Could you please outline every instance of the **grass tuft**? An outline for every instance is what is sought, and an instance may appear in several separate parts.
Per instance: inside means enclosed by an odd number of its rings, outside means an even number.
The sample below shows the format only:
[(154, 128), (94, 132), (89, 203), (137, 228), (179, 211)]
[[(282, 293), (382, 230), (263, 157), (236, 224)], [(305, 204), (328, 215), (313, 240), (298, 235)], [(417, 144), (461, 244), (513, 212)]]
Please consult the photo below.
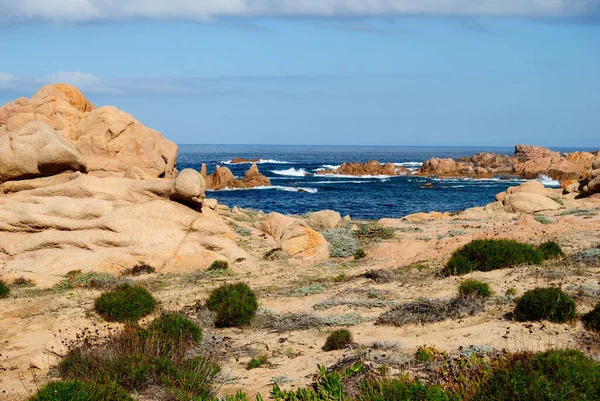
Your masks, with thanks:
[(215, 325), (218, 327), (241, 327), (250, 323), (255, 316), (258, 308), (258, 302), (255, 294), (246, 283), (239, 283), (235, 284), (225, 284), (213, 290), (210, 295), (206, 303), (208, 309), (216, 313)]
[(552, 286), (547, 288), (538, 288), (525, 292), (522, 297), (518, 299), (517, 303), (514, 309), (514, 318), (518, 321), (534, 321), (547, 320), (557, 323), (564, 323), (575, 318), (575, 313), (576, 305), (572, 298), (560, 289)]
[(111, 322), (135, 322), (151, 313), (158, 303), (154, 297), (145, 289), (141, 287), (124, 284), (113, 290), (103, 293), (95, 302), (95, 311), (105, 320)]

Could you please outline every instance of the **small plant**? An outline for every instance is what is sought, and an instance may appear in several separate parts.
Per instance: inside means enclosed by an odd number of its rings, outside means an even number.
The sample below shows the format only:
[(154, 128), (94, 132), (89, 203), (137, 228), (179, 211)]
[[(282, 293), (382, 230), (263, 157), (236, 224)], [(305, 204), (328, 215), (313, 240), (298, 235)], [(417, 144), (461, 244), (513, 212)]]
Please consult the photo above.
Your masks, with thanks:
[(339, 329), (331, 333), (327, 338), (325, 344), (322, 349), (325, 351), (339, 350), (345, 348), (352, 343), (352, 336), (349, 330), (345, 329)]
[(379, 284), (384, 283), (392, 282), (398, 278), (396, 274), (393, 271), (385, 269), (379, 269), (375, 270), (370, 270), (363, 274), (363, 277), (370, 279)]
[(29, 401), (133, 401), (134, 399), (130, 396), (119, 386), (115, 384), (101, 385), (103, 384), (95, 384), (78, 381), (58, 381), (51, 382), (42, 387), (33, 397), (29, 398)]
[(444, 352), (440, 351), (437, 347), (433, 346), (421, 345), (415, 354), (415, 359), (420, 362), (430, 362), (438, 358), (444, 354)]
[(538, 248), (543, 254), (545, 260), (554, 259), (560, 258), (565, 256), (560, 246), (556, 242), (552, 241), (547, 241), (538, 246)]
[(236, 230), (239, 235), (247, 237), (252, 235), (252, 230), (247, 228), (241, 227), (236, 227)]
[(354, 259), (357, 260), (365, 258), (367, 255), (365, 251), (361, 248), (362, 249), (358, 249), (354, 254)]
[(358, 243), (351, 230), (347, 228), (335, 228), (333, 229), (325, 230), (322, 234), (329, 244), (330, 253), (331, 257), (346, 257), (354, 255), (358, 248)]
[(517, 289), (513, 287), (509, 287), (505, 292), (505, 295), (511, 297), (513, 297), (517, 295)]
[(267, 363), (268, 359), (268, 355), (266, 354), (261, 354), (260, 356), (252, 358), (252, 359), (248, 362), (247, 367), (248, 370), (261, 367), (262, 366)]
[(151, 313), (157, 305), (156, 299), (145, 289), (141, 287), (124, 284), (113, 290), (103, 293), (95, 302), (95, 311), (107, 321), (126, 322), (135, 322), (141, 318)]
[(591, 330), (598, 332), (600, 332), (600, 303), (598, 303), (593, 310), (583, 315), (581, 319), (586, 327)]
[(12, 285), (14, 287), (20, 288), (29, 287), (34, 287), (35, 285), (34, 281), (26, 278), (22, 276), (13, 280)]
[(535, 220), (540, 223), (545, 224), (550, 224), (554, 221), (553, 220), (546, 216), (540, 215), (536, 216), (535, 215)]
[(216, 260), (212, 262), (208, 269), (209, 271), (220, 270), (224, 270), (228, 269), (229, 265), (227, 261), (220, 260)]
[(490, 297), (493, 293), (490, 287), (487, 283), (476, 280), (470, 279), (462, 282), (459, 286), (458, 291), (461, 296), (470, 297), (474, 296), (482, 298), (486, 298)]
[(378, 223), (372, 223), (370, 224), (365, 224), (361, 225), (358, 229), (353, 232), (353, 235), (360, 240), (366, 241), (364, 240), (378, 241), (384, 239), (390, 239), (394, 237), (395, 228), (389, 227), (385, 227)]
[(117, 278), (108, 273), (94, 272), (81, 272), (81, 270), (75, 270), (67, 273), (63, 279), (52, 288), (61, 291), (80, 288), (97, 289), (105, 290), (108, 289), (113, 289), (123, 284), (130, 284), (133, 282), (129, 279)]
[(475, 240), (454, 252), (451, 258), (442, 272), (445, 276), (466, 274), (473, 271), (489, 271), (526, 264), (540, 265), (544, 258), (543, 252), (529, 244), (521, 243), (511, 240)]
[(155, 268), (145, 263), (139, 263), (125, 272), (124, 273), (124, 274), (128, 274), (132, 276), (138, 276), (144, 274), (150, 274), (155, 272), (156, 270)]
[(0, 298), (5, 298), (9, 296), (10, 290), (9, 288), (3, 280), (0, 280)]
[(217, 327), (240, 327), (248, 324), (255, 317), (258, 306), (258, 302), (255, 294), (246, 283), (239, 283), (235, 284), (225, 284), (213, 290), (210, 295), (206, 303), (208, 309), (216, 313), (215, 323)]
[(558, 288), (552, 287), (546, 288), (538, 288), (528, 291), (518, 300), (514, 310), (514, 316), (517, 321), (534, 321), (547, 320), (558, 323), (563, 323), (575, 318), (575, 312), (576, 306), (574, 301), (568, 295)]

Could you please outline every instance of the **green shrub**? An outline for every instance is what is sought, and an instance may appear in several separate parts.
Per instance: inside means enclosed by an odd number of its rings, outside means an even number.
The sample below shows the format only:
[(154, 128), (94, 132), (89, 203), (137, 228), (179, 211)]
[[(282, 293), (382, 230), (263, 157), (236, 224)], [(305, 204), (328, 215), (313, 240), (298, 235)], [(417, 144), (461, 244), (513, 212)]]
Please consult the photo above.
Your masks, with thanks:
[(213, 270), (224, 270), (228, 269), (229, 265), (227, 261), (220, 260), (216, 260), (212, 262), (213, 263), (209, 266), (208, 270), (212, 271)]
[(534, 321), (547, 320), (558, 323), (563, 323), (574, 318), (576, 306), (574, 301), (568, 295), (558, 288), (549, 287), (547, 288), (538, 288), (525, 292), (522, 297), (518, 300), (514, 310), (514, 316), (517, 321)]
[(142, 262), (143, 263), (139, 263), (130, 269), (126, 270), (123, 274), (128, 274), (134, 276), (138, 276), (144, 274), (150, 274), (155, 272), (156, 270), (155, 268), (147, 264)]
[(247, 369), (251, 369), (258, 368), (267, 363), (268, 359), (268, 355), (266, 354), (261, 354), (260, 356), (252, 358), (248, 363), (247, 365)]
[(424, 345), (419, 347), (415, 354), (415, 359), (420, 362), (429, 362), (434, 360), (445, 354), (444, 352), (440, 351), (437, 347), (433, 346), (428, 346)]
[(462, 282), (459, 286), (458, 291), (461, 296), (475, 296), (483, 298), (489, 298), (493, 293), (490, 288), (489, 284), (476, 280), (470, 279)]
[(235, 284), (225, 284), (213, 290), (210, 295), (207, 301), (207, 308), (216, 313), (215, 323), (217, 327), (238, 327), (246, 325), (255, 317), (258, 306), (256, 295), (245, 282)]
[(553, 350), (537, 354), (527, 353), (510, 354), (492, 371), (488, 380), (484, 382), (475, 396), (473, 401), (495, 400), (500, 401), (507, 400), (559, 400), (563, 401), (600, 400), (600, 365), (576, 350)]
[(153, 321), (150, 325), (148, 329), (153, 332), (163, 337), (167, 341), (174, 341), (181, 339), (192, 341), (194, 343), (199, 343), (202, 339), (202, 331), (199, 326), (180, 313), (168, 312), (170, 313), (164, 313)]
[(55, 382), (51, 382), (42, 387), (33, 397), (29, 398), (29, 401), (133, 401), (134, 399), (130, 396), (119, 386), (115, 384), (109, 384), (105, 385), (76, 381), (59, 381)]
[(353, 258), (357, 260), (365, 258), (367, 255), (365, 251), (361, 248), (356, 251), (353, 256), (355, 257)]
[(361, 225), (358, 229), (353, 232), (354, 236), (359, 239), (364, 241), (365, 240), (378, 241), (384, 239), (390, 239), (394, 237), (394, 228), (390, 227), (386, 227), (378, 223), (372, 223), (370, 224), (365, 224)]
[(600, 303), (598, 303), (593, 310), (582, 316), (582, 320), (587, 328), (596, 332), (600, 332)]
[(513, 297), (517, 295), (517, 289), (513, 287), (510, 287), (505, 291), (505, 295), (508, 296)]
[(69, 346), (69, 351), (59, 363), (57, 371), (63, 379), (80, 380), (98, 384), (116, 383), (127, 391), (139, 392), (151, 387), (157, 390), (161, 389), (172, 396), (160, 399), (179, 400), (201, 400), (210, 399), (214, 394), (213, 379), (220, 369), (207, 354), (199, 354), (193, 343), (183, 337), (167, 339), (160, 329), (142, 328), (127, 325), (121, 332), (112, 331), (106, 338), (100, 339), (86, 334), (78, 337), (74, 344)]
[(456, 400), (448, 392), (437, 385), (426, 385), (422, 383), (417, 379), (413, 381), (405, 379), (399, 380), (390, 380), (368, 381), (362, 383), (362, 391), (356, 399), (358, 401), (389, 401), (393, 400), (430, 401), (447, 401)]
[(0, 280), (0, 298), (5, 298), (9, 296), (10, 290), (9, 288), (3, 280)]
[(352, 336), (349, 330), (345, 329), (339, 329), (331, 333), (327, 338), (325, 344), (322, 349), (326, 351), (338, 350), (346, 348), (348, 345), (352, 343)]
[(537, 247), (542, 253), (545, 260), (550, 259), (555, 259), (560, 258), (565, 256), (560, 246), (556, 242), (552, 241), (547, 241)]
[(141, 287), (124, 284), (113, 290), (103, 293), (95, 302), (95, 311), (107, 321), (126, 322), (134, 322), (151, 313), (157, 305), (155, 298), (145, 289)]
[(473, 271), (490, 271), (503, 268), (512, 267), (523, 264), (531, 264), (538, 265), (542, 263), (543, 259), (543, 252), (529, 244), (521, 243), (511, 240), (475, 240), (454, 252), (444, 269), (441, 271), (445, 276), (466, 274)]

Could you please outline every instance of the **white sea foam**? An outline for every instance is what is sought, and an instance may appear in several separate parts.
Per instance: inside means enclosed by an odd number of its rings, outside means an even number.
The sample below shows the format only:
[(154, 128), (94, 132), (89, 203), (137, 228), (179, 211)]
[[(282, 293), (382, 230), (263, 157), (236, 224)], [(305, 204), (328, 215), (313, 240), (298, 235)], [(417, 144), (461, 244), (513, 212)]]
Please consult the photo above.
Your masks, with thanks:
[(221, 160), (221, 164), (272, 164), (289, 164), (290, 162), (271, 159), (259, 159), (259, 161), (257, 162), (247, 161), (235, 163), (232, 163), (232, 160), (222, 161)]
[(288, 176), (299, 177), (303, 177), (307, 175), (308, 173), (302, 168), (297, 169), (295, 168), (288, 168), (290, 169), (280, 170), (272, 170), (271, 172), (278, 175)]
[[(370, 181), (362, 180), (328, 180), (326, 181), (313, 181), (309, 183), (314, 184), (332, 184), (347, 183), (351, 183), (362, 184), (367, 183)], [(381, 179), (381, 182), (387, 182), (390, 180), (388, 179)], [(347, 177), (349, 176), (344, 176)]]
[[(257, 190), (279, 190), (291, 192), (299, 192), (316, 193), (319, 191), (315, 188), (305, 187), (292, 187), (284, 186), (273, 185), (269, 186), (260, 186), (249, 188), (226, 188), (221, 191), (234, 191)], [(207, 192), (213, 192), (217, 190), (207, 190)]]
[(420, 167), (424, 164), (421, 162), (400, 162), (396, 163), (391, 163), (394, 164), (395, 166), (412, 167)]
[(341, 165), (321, 165), (323, 166), (314, 170), (315, 171), (319, 171), (334, 170), (334, 171), (341, 167)]
[(400, 176), (378, 175), (355, 175), (333, 174), (319, 174), (320, 177), (337, 178), (350, 178), (371, 179), (387, 179), (395, 177), (400, 177)]
[(544, 185), (550, 187), (560, 187), (560, 182), (549, 177), (544, 175), (540, 175), (537, 180), (543, 184)]

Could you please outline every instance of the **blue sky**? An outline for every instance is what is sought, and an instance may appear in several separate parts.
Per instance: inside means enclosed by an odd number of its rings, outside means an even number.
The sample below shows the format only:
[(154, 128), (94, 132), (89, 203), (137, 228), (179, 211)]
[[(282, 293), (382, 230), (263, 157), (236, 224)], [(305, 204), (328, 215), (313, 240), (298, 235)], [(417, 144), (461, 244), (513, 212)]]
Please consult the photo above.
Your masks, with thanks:
[(110, 104), (125, 110), (178, 143), (433, 145), (509, 145), (527, 143), (549, 146), (600, 147), (600, 0), (477, 1), (435, 0), (412, 2), (405, 0), (283, 0), (276, 2), (265, 0), (173, 0), (169, 2), (154, 0), (0, 0), (0, 105), (20, 96), (30, 96), (46, 82), (65, 82), (77, 85), (98, 106)]

